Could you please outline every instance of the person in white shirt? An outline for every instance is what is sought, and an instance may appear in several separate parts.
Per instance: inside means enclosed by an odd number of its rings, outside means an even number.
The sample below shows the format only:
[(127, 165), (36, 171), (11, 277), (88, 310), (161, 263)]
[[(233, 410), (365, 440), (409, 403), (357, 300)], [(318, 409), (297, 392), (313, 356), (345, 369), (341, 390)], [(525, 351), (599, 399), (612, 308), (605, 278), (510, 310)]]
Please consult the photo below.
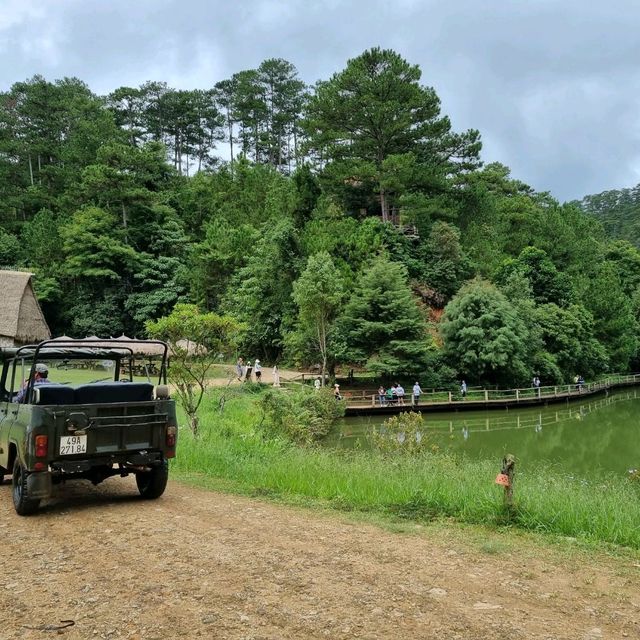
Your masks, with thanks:
[(254, 365), (254, 370), (257, 384), (261, 382), (261, 365), (260, 360), (256, 359)]
[(422, 392), (421, 388), (418, 382), (416, 381), (413, 387), (413, 394), (412, 398), (413, 402), (412, 403), (414, 406), (418, 404), (419, 404), (420, 396)]

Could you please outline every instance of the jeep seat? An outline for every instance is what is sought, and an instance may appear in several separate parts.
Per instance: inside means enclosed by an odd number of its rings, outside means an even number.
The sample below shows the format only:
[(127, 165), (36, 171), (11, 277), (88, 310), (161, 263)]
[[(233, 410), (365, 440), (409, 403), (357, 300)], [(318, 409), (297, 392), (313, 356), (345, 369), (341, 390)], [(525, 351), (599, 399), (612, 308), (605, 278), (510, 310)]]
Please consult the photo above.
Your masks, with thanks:
[(45, 405), (67, 405), (74, 404), (74, 389), (68, 386), (53, 383), (51, 384), (41, 384), (34, 387), (34, 404)]
[(147, 383), (107, 382), (109, 383), (98, 383), (81, 385), (74, 390), (75, 404), (101, 404), (116, 403), (139, 402), (151, 401), (153, 398), (153, 384)]

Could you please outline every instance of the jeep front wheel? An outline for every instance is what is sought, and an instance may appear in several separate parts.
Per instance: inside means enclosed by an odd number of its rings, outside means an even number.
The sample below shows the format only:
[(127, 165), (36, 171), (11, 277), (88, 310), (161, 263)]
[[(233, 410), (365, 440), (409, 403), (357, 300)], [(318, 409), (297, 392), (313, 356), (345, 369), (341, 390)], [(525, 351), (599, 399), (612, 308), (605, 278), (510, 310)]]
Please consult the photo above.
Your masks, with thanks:
[(16, 457), (13, 468), (12, 481), (12, 492), (14, 507), (16, 511), (19, 515), (29, 515), (33, 513), (38, 509), (40, 501), (39, 499), (32, 498), (28, 496), (27, 475), (26, 470)]
[(169, 470), (168, 465), (168, 461), (165, 457), (158, 466), (154, 466), (150, 471), (136, 473), (136, 481), (138, 489), (142, 497), (146, 499), (155, 499), (161, 496), (164, 492), (167, 484)]

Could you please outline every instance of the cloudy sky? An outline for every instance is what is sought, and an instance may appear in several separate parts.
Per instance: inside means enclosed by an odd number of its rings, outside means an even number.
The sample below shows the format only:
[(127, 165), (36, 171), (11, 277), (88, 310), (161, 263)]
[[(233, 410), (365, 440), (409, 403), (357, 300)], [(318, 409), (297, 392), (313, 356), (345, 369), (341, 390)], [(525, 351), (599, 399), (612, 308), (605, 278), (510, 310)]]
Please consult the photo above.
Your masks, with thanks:
[(635, 0), (481, 0), (339, 0), (167, 0), (0, 0), (0, 91), (37, 73), (51, 80), (66, 76), (80, 77), (97, 93), (104, 94), (121, 85), (136, 86), (148, 80), (163, 80), (177, 88), (206, 88), (238, 71), (258, 66), (262, 60), (279, 56), (295, 64), (306, 83), (327, 78), (344, 67), (348, 59), (375, 45), (395, 50), (422, 69), (424, 84), (434, 86), (456, 130), (478, 128), (483, 136), (485, 162), (500, 161), (511, 167), (514, 176), (563, 200), (640, 183), (640, 3)]

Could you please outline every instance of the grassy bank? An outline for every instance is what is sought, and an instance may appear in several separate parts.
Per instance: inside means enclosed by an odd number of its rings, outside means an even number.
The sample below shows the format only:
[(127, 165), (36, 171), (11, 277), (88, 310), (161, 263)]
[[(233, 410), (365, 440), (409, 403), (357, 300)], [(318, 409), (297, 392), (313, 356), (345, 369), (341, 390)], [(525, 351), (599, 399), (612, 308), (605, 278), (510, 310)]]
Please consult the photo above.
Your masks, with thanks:
[(515, 508), (510, 514), (502, 507), (502, 489), (493, 483), (497, 472), (495, 463), (470, 461), (439, 453), (427, 453), (416, 456), (384, 456), (374, 451), (338, 451), (313, 447), (299, 447), (277, 438), (265, 438), (259, 425), (262, 417), (256, 401), (259, 395), (248, 392), (236, 392), (226, 400), (223, 413), (219, 409), (219, 391), (208, 396), (203, 413), (201, 435), (196, 442), (186, 429), (181, 430), (178, 456), (173, 465), (174, 476), (202, 485), (241, 493), (269, 495), (288, 502), (328, 506), (336, 509), (371, 512), (385, 516), (419, 521), (447, 517), (461, 522), (494, 526), (516, 526), (524, 529), (631, 547), (640, 549), (640, 484), (624, 480), (589, 482), (569, 478), (552, 469), (541, 468), (518, 473), (515, 488)]

